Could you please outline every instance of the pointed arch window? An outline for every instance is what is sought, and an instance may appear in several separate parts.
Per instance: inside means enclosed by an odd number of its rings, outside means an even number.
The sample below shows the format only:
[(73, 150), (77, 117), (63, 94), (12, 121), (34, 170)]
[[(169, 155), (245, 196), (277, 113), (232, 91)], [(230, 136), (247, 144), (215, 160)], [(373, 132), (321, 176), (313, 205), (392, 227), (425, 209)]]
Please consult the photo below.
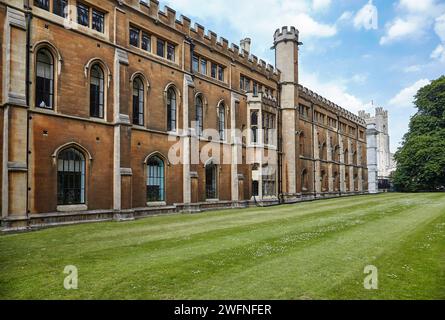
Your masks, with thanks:
[(147, 202), (158, 202), (165, 201), (165, 168), (163, 160), (157, 156), (152, 156), (147, 162), (147, 179), (146, 183), (147, 189)]
[(58, 173), (58, 182), (57, 187), (58, 193), (58, 205), (72, 205), (85, 204), (85, 157), (80, 151), (74, 148), (69, 148), (60, 152), (57, 159)]
[(176, 114), (177, 104), (176, 93), (174, 89), (175, 88), (170, 87), (167, 91), (167, 131), (171, 131), (175, 132), (176, 130)]
[(37, 107), (48, 109), (53, 109), (54, 85), (54, 60), (52, 55), (47, 49), (43, 48), (37, 52), (36, 63), (36, 88), (35, 86), (36, 93), (35, 95), (36, 101), (35, 103)]
[(205, 167), (206, 187), (206, 199), (217, 199), (217, 166), (212, 162)]
[(196, 132), (198, 136), (202, 136), (203, 132), (203, 101), (201, 97), (199, 96), (197, 97), (196, 98), (196, 103), (195, 101), (196, 107), (196, 115), (195, 119), (196, 123)]
[(225, 108), (224, 103), (221, 103), (218, 110), (218, 129), (220, 140), (223, 141), (225, 140)]
[(143, 82), (140, 77), (136, 77), (133, 82), (133, 124), (141, 126), (145, 125), (144, 124), (144, 86)]
[(102, 69), (98, 64), (94, 64), (91, 69), (90, 80), (90, 116), (97, 118), (104, 118), (104, 73)]

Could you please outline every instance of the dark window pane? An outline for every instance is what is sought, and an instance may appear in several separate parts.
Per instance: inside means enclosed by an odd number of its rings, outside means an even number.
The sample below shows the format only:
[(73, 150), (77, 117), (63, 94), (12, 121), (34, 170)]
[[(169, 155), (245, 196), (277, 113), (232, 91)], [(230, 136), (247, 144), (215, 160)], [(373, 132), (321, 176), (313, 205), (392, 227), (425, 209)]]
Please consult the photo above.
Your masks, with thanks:
[(217, 197), (217, 166), (213, 164), (208, 164), (210, 165), (207, 165), (205, 170), (206, 172), (206, 198), (209, 199), (216, 199)]
[(170, 88), (167, 93), (167, 131), (176, 131), (176, 94), (173, 88)]
[(151, 38), (148, 34), (144, 33), (142, 35), (142, 49), (147, 51), (150, 52), (151, 52)]
[(143, 126), (144, 124), (144, 88), (143, 83), (140, 78), (136, 78), (134, 81), (133, 88), (133, 124)]
[(91, 71), (90, 80), (90, 117), (103, 118), (104, 116), (104, 75), (102, 70), (97, 64), (92, 67)]
[(53, 5), (53, 13), (62, 17), (67, 17), (67, 12), (68, 8), (67, 6), (68, 0), (54, 0)]
[(207, 60), (202, 58), (201, 59), (201, 69), (200, 71), (203, 75), (207, 75)]
[(78, 24), (85, 26), (89, 26), (89, 7), (80, 3), (78, 3), (77, 6), (77, 20)]
[(38, 51), (36, 61), (36, 85), (35, 89), (36, 107), (47, 108), (51, 109), (53, 106), (53, 89), (54, 91), (53, 80), (54, 73), (53, 66), (53, 58), (50, 52), (46, 49), (42, 49)]
[(211, 66), (211, 77), (216, 79), (217, 77), (217, 65), (214, 63), (212, 63)]
[(57, 163), (58, 167), (58, 176), (57, 180), (58, 182), (57, 189), (58, 205), (66, 205), (85, 204), (85, 159), (82, 153), (72, 147), (63, 151), (59, 154)]
[(47, 10), (49, 10), (49, 0), (35, 0), (34, 3), (34, 5), (40, 8)]
[(164, 162), (158, 157), (154, 156), (149, 159), (147, 165), (147, 201), (150, 202), (165, 201), (165, 197), (164, 174)]
[(224, 68), (222, 66), (218, 66), (218, 80), (223, 81), (224, 81)]
[(165, 57), (165, 41), (160, 39), (158, 39), (157, 42), (157, 55), (161, 57)]
[(174, 45), (169, 43), (167, 46), (167, 59), (171, 61), (175, 61), (175, 47)]
[(195, 56), (193, 56), (193, 60), (192, 64), (193, 72), (199, 72), (199, 57)]
[(104, 31), (104, 13), (101, 12), (94, 9), (93, 8), (92, 15), (92, 29), (103, 33)]
[(196, 127), (197, 134), (198, 136), (202, 136), (203, 130), (203, 103), (201, 97), (197, 97), (199, 98), (196, 98), (196, 123), (197, 129)]
[(130, 45), (137, 47), (139, 47), (139, 30), (134, 28), (130, 28)]

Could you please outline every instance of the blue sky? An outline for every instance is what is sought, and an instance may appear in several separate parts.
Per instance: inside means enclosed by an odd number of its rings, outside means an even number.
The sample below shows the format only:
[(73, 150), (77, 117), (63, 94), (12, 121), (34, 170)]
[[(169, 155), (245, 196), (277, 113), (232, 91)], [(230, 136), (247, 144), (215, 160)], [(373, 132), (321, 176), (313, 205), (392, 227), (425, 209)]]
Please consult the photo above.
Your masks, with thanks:
[(389, 110), (392, 152), (396, 150), (408, 127), (409, 119), (415, 112), (412, 102), (415, 91), (445, 73), (445, 0), (302, 0), (261, 0), (251, 1), (229, 0), (163, 0), (160, 5), (167, 5), (176, 10), (178, 15), (183, 14), (223, 37), (234, 43), (245, 37), (252, 38), (252, 53), (273, 64), (275, 55), (271, 49), (274, 31), (284, 25), (292, 25), (298, 28), (303, 45), (300, 52), (300, 83), (316, 91), (320, 94), (355, 113), (362, 109), (372, 111), (374, 106), (381, 106)]

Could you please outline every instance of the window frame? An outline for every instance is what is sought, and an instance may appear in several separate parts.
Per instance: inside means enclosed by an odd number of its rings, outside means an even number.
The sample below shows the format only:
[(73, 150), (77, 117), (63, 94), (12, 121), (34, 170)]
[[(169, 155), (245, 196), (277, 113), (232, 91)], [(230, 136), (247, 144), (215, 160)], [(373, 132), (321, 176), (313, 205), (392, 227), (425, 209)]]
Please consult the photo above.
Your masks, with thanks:
[[(105, 119), (106, 103), (106, 87), (105, 80), (106, 74), (103, 68), (99, 62), (95, 62), (90, 68), (89, 77), (89, 90), (90, 118)], [(95, 99), (98, 100), (98, 105), (93, 105), (96, 109), (98, 106), (98, 115), (94, 114), (92, 108), (93, 108), (92, 101), (92, 85), (94, 85), (92, 82), (93, 77), (92, 74), (94, 68), (98, 68), (101, 73), (102, 77), (94, 77), (99, 80), (99, 85), (97, 86), (99, 91), (99, 96)], [(100, 101), (101, 96), (102, 98), (102, 105)], [(100, 90), (102, 85), (102, 91)]]
[[(166, 201), (166, 163), (162, 158), (155, 154), (149, 157), (146, 162), (146, 173), (145, 177), (146, 193), (146, 200), (147, 204), (151, 204), (155, 203), (164, 202)], [(159, 187), (158, 193), (158, 197), (155, 199), (150, 199), (150, 194), (149, 187)], [(158, 184), (150, 184), (151, 179), (158, 182)], [(151, 175), (152, 173), (157, 175)], [(152, 167), (152, 170), (149, 168)]]
[[(55, 108), (55, 60), (54, 55), (51, 50), (46, 47), (42, 47), (37, 50), (35, 58), (35, 84), (34, 88), (35, 92), (35, 99), (34, 103), (36, 108), (40, 108), (48, 110), (54, 110)], [(42, 81), (49, 81), (49, 93), (43, 92), (48, 95), (49, 105), (40, 106), (38, 103), (39, 97), (42, 97), (38, 94), (43, 90), (38, 90), (39, 82), (39, 78), (45, 79)], [(49, 73), (51, 77), (50, 79), (38, 76), (39, 63), (46, 64), (50, 69)], [(43, 52), (50, 60), (51, 64), (47, 64), (47, 63), (43, 61), (39, 61), (39, 54)]]
[[(139, 76), (137, 76), (133, 79), (133, 83), (132, 90), (133, 88), (132, 97), (132, 110), (133, 114), (132, 121), (133, 125), (144, 126), (145, 122), (145, 87), (143, 79)], [(135, 86), (139, 83), (139, 87)], [(135, 95), (135, 91), (137, 91), (137, 95)], [(137, 119), (136, 117), (137, 114)]]
[(177, 93), (176, 89), (172, 86), (171, 86), (167, 89), (166, 96), (167, 94), (166, 109), (167, 131), (168, 132), (177, 132), (177, 120), (178, 100)]
[[(56, 163), (57, 165), (57, 206), (87, 205), (87, 174), (86, 157), (84, 152), (73, 146), (69, 146), (61, 150), (57, 155)], [(62, 183), (63, 188), (61, 193), (61, 181), (66, 181), (67, 172), (71, 172), (71, 184), (75, 183), (74, 182), (75, 174), (80, 175), (80, 180), (79, 187), (75, 188), (76, 187), (67, 188), (70, 189), (74, 189), (79, 191), (79, 201), (71, 202), (67, 202), (66, 199), (65, 189), (67, 189), (64, 185), (66, 183)], [(68, 159), (61, 159), (61, 157), (69, 152), (73, 152)], [(60, 161), (62, 161), (62, 169), (65, 169), (65, 162), (68, 161), (68, 166), (67, 170), (60, 170)], [(74, 157), (73, 155), (78, 156), (81, 160), (69, 159)], [(73, 171), (69, 171), (71, 167), (71, 160), (73, 167)], [(60, 199), (63, 193), (63, 200)], [(79, 170), (75, 171), (77, 167)], [(62, 172), (62, 179), (60, 172)]]

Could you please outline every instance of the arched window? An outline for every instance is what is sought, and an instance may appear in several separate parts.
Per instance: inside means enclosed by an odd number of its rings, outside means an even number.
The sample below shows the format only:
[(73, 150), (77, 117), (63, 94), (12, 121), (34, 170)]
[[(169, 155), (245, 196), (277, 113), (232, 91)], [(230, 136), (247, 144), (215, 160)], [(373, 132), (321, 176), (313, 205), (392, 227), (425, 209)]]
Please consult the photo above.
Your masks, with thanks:
[(167, 91), (167, 131), (171, 131), (175, 132), (176, 130), (176, 112), (177, 106), (176, 93), (174, 89), (175, 88), (170, 87)]
[(54, 84), (54, 60), (52, 55), (47, 49), (43, 48), (37, 52), (36, 63), (36, 71), (35, 102), (36, 107), (51, 109), (53, 108)]
[(345, 164), (349, 164), (349, 153), (348, 149), (345, 149), (344, 154), (344, 162)]
[(144, 124), (144, 86), (143, 82), (140, 77), (136, 77), (133, 82), (133, 124), (141, 126), (145, 125)]
[(102, 69), (98, 64), (94, 64), (91, 69), (90, 80), (90, 116), (97, 118), (104, 118), (104, 73)]
[(213, 163), (211, 163), (205, 166), (205, 172), (206, 182), (205, 180), (206, 186), (206, 199), (217, 199), (217, 166)]
[(57, 159), (58, 173), (58, 183), (57, 187), (58, 201), (58, 205), (70, 205), (85, 204), (85, 157), (81, 152), (74, 148), (69, 148), (60, 152)]
[(308, 191), (308, 174), (306, 169), (305, 168), (302, 172), (301, 177), (301, 181), (302, 191)]
[(251, 143), (255, 144), (258, 143), (258, 111), (252, 111), (251, 114), (250, 124), (251, 126)]
[(201, 97), (199, 96), (195, 98), (196, 110), (196, 120), (195, 118), (196, 124), (196, 132), (198, 136), (202, 136), (203, 132), (203, 101)]
[(165, 201), (165, 184), (164, 177), (165, 179), (164, 163), (158, 156), (154, 156), (147, 160), (147, 202), (156, 202)]
[(224, 103), (222, 103), (219, 105), (218, 112), (218, 129), (220, 140), (223, 141), (225, 140), (225, 108)]

